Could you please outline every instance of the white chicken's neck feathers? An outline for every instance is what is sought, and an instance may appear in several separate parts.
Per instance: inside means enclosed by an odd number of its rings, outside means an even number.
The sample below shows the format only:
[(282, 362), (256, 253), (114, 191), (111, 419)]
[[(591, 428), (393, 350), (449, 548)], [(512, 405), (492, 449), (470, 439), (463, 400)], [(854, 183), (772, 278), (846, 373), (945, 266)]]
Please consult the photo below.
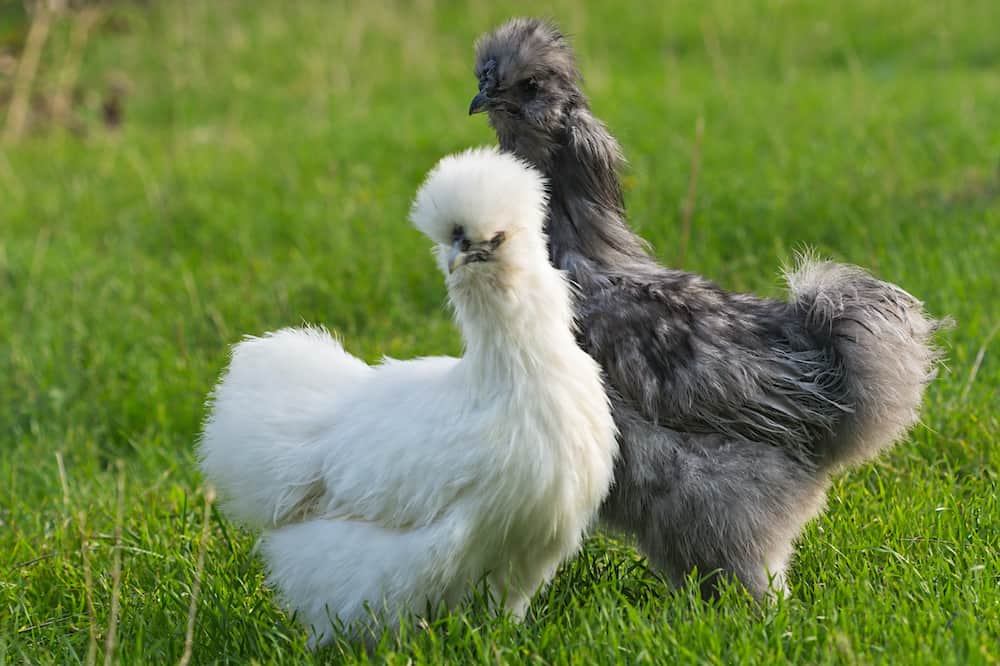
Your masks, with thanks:
[[(491, 419), (497, 426), (494, 454), (497, 470), (506, 469), (511, 478), (520, 479), (523, 485), (513, 494), (508, 487), (484, 488), (479, 499), (488, 514), (502, 517), (497, 534), (504, 543), (511, 526), (525, 521), (512, 506), (533, 504), (524, 500), (545, 489), (535, 506), (564, 507), (550, 512), (548, 521), (531, 538), (543, 541), (566, 527), (561, 522), (583, 510), (585, 502), (605, 494), (606, 473), (611, 457), (594, 456), (592, 432), (614, 432), (598, 364), (575, 342), (572, 288), (565, 274), (548, 263), (544, 233), (540, 230), (514, 238), (503, 259), (488, 272), (453, 275), (448, 282), (450, 301), (465, 344), (465, 351), (455, 370), (463, 375), (468, 404), (492, 413)], [(572, 460), (575, 465), (572, 483), (552, 471)]]
[(540, 368), (550, 369), (584, 356), (574, 338), (573, 312), (569, 285), (563, 273), (551, 267), (542, 254), (539, 261), (526, 262), (532, 269), (505, 270), (502, 266), (498, 275), (449, 283), (449, 297), (465, 347), (461, 365), (468, 369), (484, 391), (491, 391), (499, 384), (507, 385), (540, 375)]

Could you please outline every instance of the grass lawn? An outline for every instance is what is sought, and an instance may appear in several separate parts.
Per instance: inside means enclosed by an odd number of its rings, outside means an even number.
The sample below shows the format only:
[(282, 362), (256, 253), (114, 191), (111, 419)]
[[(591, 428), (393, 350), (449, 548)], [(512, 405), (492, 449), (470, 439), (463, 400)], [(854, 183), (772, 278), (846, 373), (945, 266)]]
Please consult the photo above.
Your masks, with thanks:
[[(66, 13), (51, 21), (20, 140), (0, 145), (0, 663), (86, 663), (93, 630), (100, 661), (110, 641), (122, 663), (173, 663), (182, 657), (202, 535), (205, 498), (192, 453), (207, 394), (239, 336), (304, 322), (322, 323), (341, 333), (348, 349), (366, 358), (461, 353), (427, 241), (405, 220), (410, 200), (425, 172), (442, 154), (495, 140), (483, 117), (465, 117), (473, 93), (472, 44), (476, 36), (512, 14), (553, 16), (573, 35), (594, 108), (620, 139), (631, 162), (626, 179), (630, 218), (663, 261), (707, 274), (728, 288), (780, 295), (779, 266), (804, 244), (838, 260), (861, 264), (924, 299), (930, 312), (958, 321), (940, 340), (949, 360), (927, 395), (924, 423), (880, 462), (842, 475), (831, 489), (827, 513), (803, 535), (793, 567), (790, 599), (760, 610), (735, 588), (714, 604), (697, 600), (693, 583), (676, 591), (659, 582), (628, 544), (597, 535), (534, 602), (525, 624), (494, 618), (474, 602), (427, 627), (407, 626), (398, 640), (386, 637), (371, 656), (343, 642), (313, 656), (305, 647), (306, 635), (276, 604), (253, 551), (254, 536), (211, 513), (193, 635), (193, 662), (343, 662), (772, 663), (996, 663), (1000, 658), (1000, 192), (1000, 6), (992, 0), (956, 3), (871, 1), (650, 3), (642, 9), (614, 2), (372, 3), (187, 0), (108, 4), (81, 51), (79, 23)], [(28, 25), (18, 1), (0, 5), (0, 118), (6, 114)], [(698, 119), (705, 123), (690, 240), (685, 248), (681, 222)], [(69, 113), (53, 113), (53, 100), (67, 89)]]

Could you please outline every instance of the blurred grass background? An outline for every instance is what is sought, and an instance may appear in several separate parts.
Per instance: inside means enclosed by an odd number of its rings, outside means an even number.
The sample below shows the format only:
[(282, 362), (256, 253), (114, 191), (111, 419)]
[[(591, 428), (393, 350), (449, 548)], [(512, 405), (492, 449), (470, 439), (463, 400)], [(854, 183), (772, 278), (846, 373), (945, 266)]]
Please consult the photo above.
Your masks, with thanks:
[[(792, 573), (793, 598), (762, 612), (734, 592), (713, 605), (655, 581), (627, 544), (598, 536), (538, 599), (525, 626), (491, 618), (475, 604), (367, 655), (345, 644), (309, 657), (301, 630), (277, 609), (251, 551), (253, 539), (213, 516), (193, 642), (195, 662), (307, 660), (633, 662), (854, 662), (995, 663), (1000, 657), (1000, 506), (997, 499), (1000, 362), (1000, 6), (991, 0), (946, 3), (869, 0), (829, 3), (762, 0), (630, 4), (597, 1), (473, 3), (190, 0), (36, 4), (0, 0), (0, 638), (0, 663), (85, 663), (92, 620), (101, 658), (114, 616), (118, 657), (126, 664), (180, 659), (200, 540), (202, 498), (192, 450), (208, 391), (239, 336), (303, 322), (324, 323), (363, 358), (461, 353), (426, 240), (405, 221), (410, 199), (427, 169), (444, 153), (495, 140), (483, 117), (467, 118), (474, 38), (511, 15), (553, 17), (573, 38), (594, 110), (619, 138), (630, 160), (626, 181), (630, 219), (664, 262), (707, 274), (729, 288), (780, 296), (779, 266), (802, 246), (869, 268), (925, 300), (932, 314), (954, 316), (959, 326), (941, 337), (948, 364), (929, 391), (924, 424), (880, 463), (846, 475), (832, 489), (828, 513), (807, 531)], [(125, 480), (120, 611), (111, 609), (118, 481)], [(681, 219), (695, 151), (701, 156), (690, 239), (685, 248)], [(39, 46), (37, 71), (23, 73), (33, 38)], [(84, 553), (94, 578), (85, 582)]]

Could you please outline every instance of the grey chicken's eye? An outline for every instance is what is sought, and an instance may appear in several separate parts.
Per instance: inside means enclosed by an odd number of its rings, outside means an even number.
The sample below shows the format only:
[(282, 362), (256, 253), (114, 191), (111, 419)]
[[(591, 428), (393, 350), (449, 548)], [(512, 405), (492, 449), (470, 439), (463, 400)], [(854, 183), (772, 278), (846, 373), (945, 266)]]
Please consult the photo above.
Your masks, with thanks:
[(539, 88), (537, 82), (533, 77), (528, 79), (525, 79), (519, 82), (518, 87), (521, 92), (526, 96), (533, 96), (537, 93)]

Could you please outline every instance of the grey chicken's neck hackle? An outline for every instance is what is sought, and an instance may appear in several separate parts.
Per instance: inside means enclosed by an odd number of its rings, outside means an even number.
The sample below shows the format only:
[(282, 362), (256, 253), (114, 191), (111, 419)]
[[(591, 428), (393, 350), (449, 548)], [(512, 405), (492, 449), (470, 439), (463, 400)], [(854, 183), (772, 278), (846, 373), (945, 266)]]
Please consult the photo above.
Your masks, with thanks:
[(549, 178), (550, 202), (548, 230), (552, 263), (572, 273), (575, 279), (598, 272), (649, 271), (659, 268), (646, 251), (646, 244), (625, 224), (625, 208), (619, 172), (625, 162), (620, 147), (602, 123), (592, 115), (586, 97), (577, 90), (572, 103), (562, 118), (562, 124), (548, 134), (520, 135), (505, 116), (493, 121), (501, 148), (516, 154), (542, 170)]

